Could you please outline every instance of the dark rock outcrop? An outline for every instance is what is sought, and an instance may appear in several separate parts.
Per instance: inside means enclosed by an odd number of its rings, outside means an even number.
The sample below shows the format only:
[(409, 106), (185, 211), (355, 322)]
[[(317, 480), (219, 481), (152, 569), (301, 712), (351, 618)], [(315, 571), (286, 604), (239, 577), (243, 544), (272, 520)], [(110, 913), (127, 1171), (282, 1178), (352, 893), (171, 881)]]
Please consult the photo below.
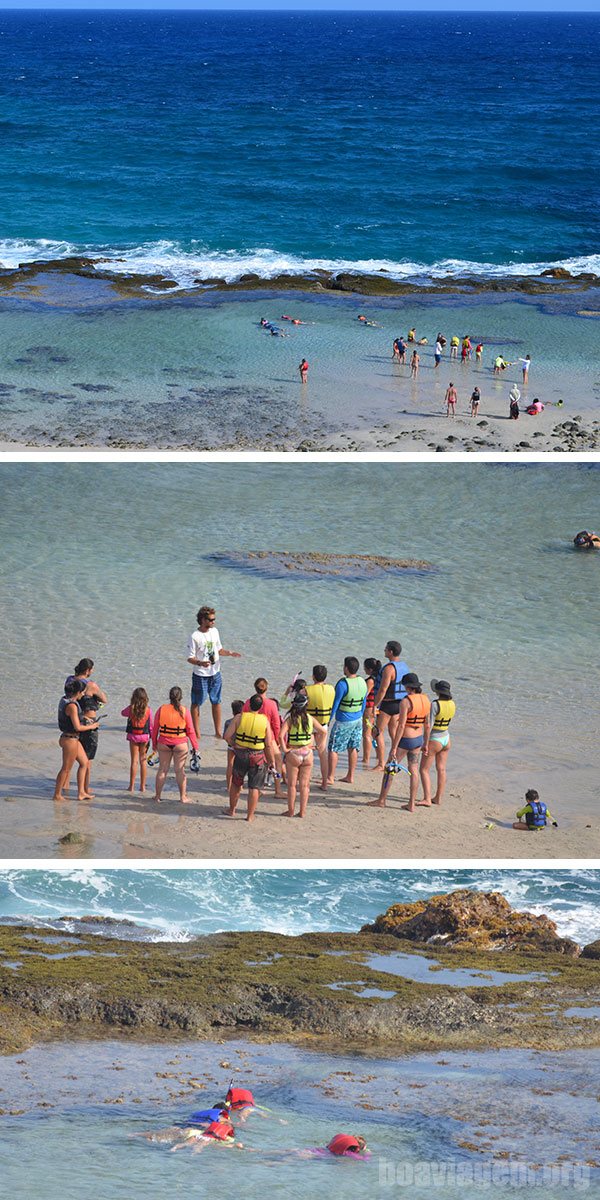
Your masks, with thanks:
[(582, 951), (582, 957), (590, 959), (600, 960), (600, 939), (598, 939), (593, 942), (585, 946)]
[(581, 953), (576, 943), (558, 935), (555, 923), (547, 917), (514, 911), (506, 899), (500, 893), (480, 893), (464, 889), (415, 903), (393, 905), (372, 924), (363, 927), (361, 932), (391, 934), (397, 938), (417, 943), (438, 942), (446, 946), (487, 950), (514, 950), (558, 953), (575, 958)]

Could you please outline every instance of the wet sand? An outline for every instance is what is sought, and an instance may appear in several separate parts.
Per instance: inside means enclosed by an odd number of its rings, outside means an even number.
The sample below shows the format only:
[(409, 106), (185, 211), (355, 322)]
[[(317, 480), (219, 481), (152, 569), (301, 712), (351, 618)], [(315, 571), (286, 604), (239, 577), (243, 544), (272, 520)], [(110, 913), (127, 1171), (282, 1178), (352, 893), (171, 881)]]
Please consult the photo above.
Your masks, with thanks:
[[(60, 760), (54, 735), (33, 749), (26, 769), (12, 765), (5, 749), (0, 760), (0, 842), (5, 859), (30, 857), (72, 859), (108, 858), (291, 859), (320, 858), (406, 859), (410, 858), (565, 859), (600, 857), (597, 820), (584, 813), (569, 818), (567, 804), (557, 813), (562, 825), (534, 835), (512, 831), (515, 810), (522, 802), (503, 787), (502, 776), (461, 772), (460, 760), (450, 761), (448, 790), (442, 806), (418, 810), (413, 816), (401, 808), (408, 798), (408, 776), (395, 776), (388, 805), (384, 810), (367, 807), (379, 792), (381, 775), (359, 768), (354, 787), (338, 782), (323, 795), (314, 775), (307, 817), (303, 820), (282, 817), (286, 804), (269, 789), (260, 801), (257, 818), (249, 825), (245, 820), (245, 792), (242, 796), (235, 820), (222, 815), (227, 803), (225, 784), (225, 744), (209, 736), (203, 738), (200, 775), (187, 774), (189, 803), (182, 806), (170, 775), (160, 805), (153, 801), (154, 770), (150, 769), (146, 795), (126, 793), (128, 756), (121, 740), (103, 738), (102, 756), (93, 773), (94, 800), (87, 802), (52, 803), (53, 779)], [(556, 782), (556, 798), (567, 794), (566, 778)], [(61, 844), (59, 839), (73, 833), (77, 839)], [(545, 793), (554, 815), (557, 801)], [(346, 770), (342, 755), (337, 777)]]

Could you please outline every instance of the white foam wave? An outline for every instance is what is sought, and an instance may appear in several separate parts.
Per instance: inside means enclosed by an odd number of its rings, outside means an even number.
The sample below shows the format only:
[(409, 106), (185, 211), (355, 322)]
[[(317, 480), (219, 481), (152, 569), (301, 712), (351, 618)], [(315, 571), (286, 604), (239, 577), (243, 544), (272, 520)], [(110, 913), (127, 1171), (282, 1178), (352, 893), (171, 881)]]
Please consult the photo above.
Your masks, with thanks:
[(210, 250), (196, 242), (186, 249), (176, 242), (165, 240), (121, 248), (84, 244), (79, 245), (47, 239), (11, 239), (0, 242), (0, 266), (10, 269), (19, 265), (78, 256), (97, 258), (99, 269), (125, 275), (136, 274), (161, 275), (175, 281), (181, 289), (194, 286), (198, 280), (217, 278), (233, 283), (246, 274), (255, 274), (266, 280), (281, 275), (299, 275), (321, 270), (334, 274), (347, 272), (368, 275), (384, 274), (395, 281), (474, 277), (503, 278), (540, 275), (543, 270), (562, 268), (574, 274), (586, 272), (600, 275), (600, 254), (592, 254), (552, 261), (491, 263), (457, 259), (445, 259), (431, 264), (410, 260), (400, 261), (384, 258), (354, 259), (306, 257), (260, 247), (248, 250)]

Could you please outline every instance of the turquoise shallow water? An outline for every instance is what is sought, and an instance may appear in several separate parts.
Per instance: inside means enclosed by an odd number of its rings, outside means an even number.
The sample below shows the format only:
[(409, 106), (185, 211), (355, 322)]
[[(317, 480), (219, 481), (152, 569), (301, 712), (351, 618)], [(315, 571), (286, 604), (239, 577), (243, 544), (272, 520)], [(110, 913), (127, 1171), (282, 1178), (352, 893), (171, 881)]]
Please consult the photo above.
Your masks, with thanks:
[[(53, 1200), (64, 1193), (64, 1178), (82, 1200), (112, 1200), (117, 1192), (140, 1198), (155, 1194), (210, 1196), (241, 1191), (252, 1200), (265, 1194), (305, 1199), (329, 1190), (339, 1198), (404, 1194), (426, 1200), (433, 1194), (432, 1170), (437, 1172), (434, 1195), (475, 1199), (496, 1170), (494, 1193), (513, 1195), (518, 1169), (531, 1165), (531, 1175), (521, 1175), (519, 1193), (529, 1200), (540, 1193), (557, 1200), (575, 1187), (594, 1189), (599, 1171), (585, 1166), (595, 1156), (598, 1109), (595, 1081), (598, 1051), (551, 1054), (512, 1051), (411, 1056), (397, 1061), (348, 1055), (331, 1056), (284, 1047), (256, 1047), (238, 1042), (216, 1045), (183, 1043), (149, 1046), (123, 1042), (46, 1046), (3, 1060), (4, 1099), (22, 1115), (0, 1117), (0, 1153), (6, 1189), (17, 1195), (26, 1161), (28, 1196)], [(234, 1071), (237, 1083), (252, 1086), (257, 1099), (271, 1110), (265, 1119), (251, 1116), (243, 1131), (244, 1153), (214, 1147), (199, 1156), (145, 1143), (134, 1136), (144, 1130), (158, 1130), (181, 1120), (201, 1102), (216, 1100)], [(374, 1154), (368, 1163), (328, 1160), (302, 1162), (279, 1155), (288, 1148), (324, 1145), (335, 1132), (347, 1129), (363, 1132)], [(230, 1068), (218, 1069), (225, 1056)]]
[[(46, 744), (64, 677), (82, 655), (91, 655), (110, 702), (105, 735), (114, 749), (122, 735), (119, 713), (136, 685), (143, 682), (154, 705), (175, 682), (188, 689), (187, 641), (200, 602), (215, 602), (224, 646), (242, 651), (242, 660), (224, 660), (224, 703), (247, 693), (255, 676), (265, 672), (277, 696), (295, 672), (323, 661), (337, 679), (345, 653), (379, 656), (388, 637), (400, 639), (408, 663), (426, 683), (433, 677), (451, 679), (459, 710), (454, 737), (454, 769), (491, 771), (498, 787), (520, 796), (534, 780), (555, 802), (568, 793), (563, 818), (592, 811), (592, 774), (597, 756), (589, 701), (595, 690), (594, 660), (589, 651), (596, 639), (597, 557), (577, 554), (569, 543), (578, 528), (597, 526), (597, 469), (586, 465), (565, 465), (425, 464), (214, 464), (6, 464), (0, 473), (5, 569), (1, 596), (5, 625), (0, 669), (13, 686), (3, 697), (4, 760), (11, 759), (25, 743)], [(438, 569), (430, 574), (383, 577), (367, 581), (270, 579), (233, 570), (209, 558), (215, 550), (267, 548), (386, 554), (429, 559)], [(577, 717), (566, 734), (560, 699), (564, 694)], [(38, 660), (42, 644), (44, 667), (32, 674), (27, 665)]]
[[(534, 445), (540, 428), (527, 415), (515, 426), (508, 421), (508, 394), (513, 381), (521, 381), (520, 356), (532, 355), (531, 379), (522, 399), (537, 397), (552, 405), (563, 399), (564, 409), (549, 408), (542, 425), (546, 431), (561, 419), (597, 411), (600, 398), (596, 353), (598, 319), (577, 316), (578, 308), (600, 312), (600, 301), (594, 293), (536, 303), (509, 298), (404, 298), (382, 302), (353, 297), (319, 299), (293, 296), (249, 295), (236, 299), (210, 294), (195, 298), (128, 302), (111, 299), (106, 289), (75, 280), (72, 288), (63, 280), (50, 286), (44, 278), (44, 299), (0, 298), (0, 322), (7, 348), (0, 371), (0, 437), (40, 444), (112, 446), (124, 443), (153, 448), (294, 448), (307, 440), (322, 448), (339, 432), (366, 434), (373, 428), (423, 429), (434, 445), (440, 440), (433, 419), (444, 413), (444, 392), (450, 379), (458, 386), (458, 416), (467, 414), (471, 392), (476, 382), (481, 390), (480, 419), (493, 417), (498, 435), (507, 430)], [(439, 371), (434, 373), (433, 350), (438, 330), (484, 342), (483, 363), (460, 366), (445, 358)], [(418, 384), (410, 383), (410, 369), (392, 363), (392, 340), (413, 326), (429, 341), (422, 349)], [(260, 317), (279, 322), (287, 337), (274, 337), (259, 328)], [(512, 364), (499, 380), (493, 377), (492, 362), (499, 352)], [(310, 364), (308, 388), (299, 386), (298, 363), (305, 356)], [(381, 328), (364, 328), (356, 317), (364, 310)], [(280, 319), (284, 312), (307, 322), (298, 328)], [(482, 434), (466, 421), (463, 433)]]

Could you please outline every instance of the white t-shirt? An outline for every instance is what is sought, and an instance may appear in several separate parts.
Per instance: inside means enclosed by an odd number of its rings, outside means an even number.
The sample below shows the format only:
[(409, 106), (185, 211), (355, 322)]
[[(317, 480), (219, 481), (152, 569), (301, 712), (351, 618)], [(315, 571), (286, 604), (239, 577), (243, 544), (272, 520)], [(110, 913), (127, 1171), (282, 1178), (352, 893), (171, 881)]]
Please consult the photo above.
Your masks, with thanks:
[(202, 661), (206, 661), (212, 653), (214, 660), (208, 667), (193, 665), (193, 674), (205, 677), (212, 677), (219, 673), (220, 667), (219, 651), (223, 648), (217, 628), (213, 626), (210, 630), (202, 633), (199, 629), (190, 635), (187, 647), (187, 659), (196, 658)]

